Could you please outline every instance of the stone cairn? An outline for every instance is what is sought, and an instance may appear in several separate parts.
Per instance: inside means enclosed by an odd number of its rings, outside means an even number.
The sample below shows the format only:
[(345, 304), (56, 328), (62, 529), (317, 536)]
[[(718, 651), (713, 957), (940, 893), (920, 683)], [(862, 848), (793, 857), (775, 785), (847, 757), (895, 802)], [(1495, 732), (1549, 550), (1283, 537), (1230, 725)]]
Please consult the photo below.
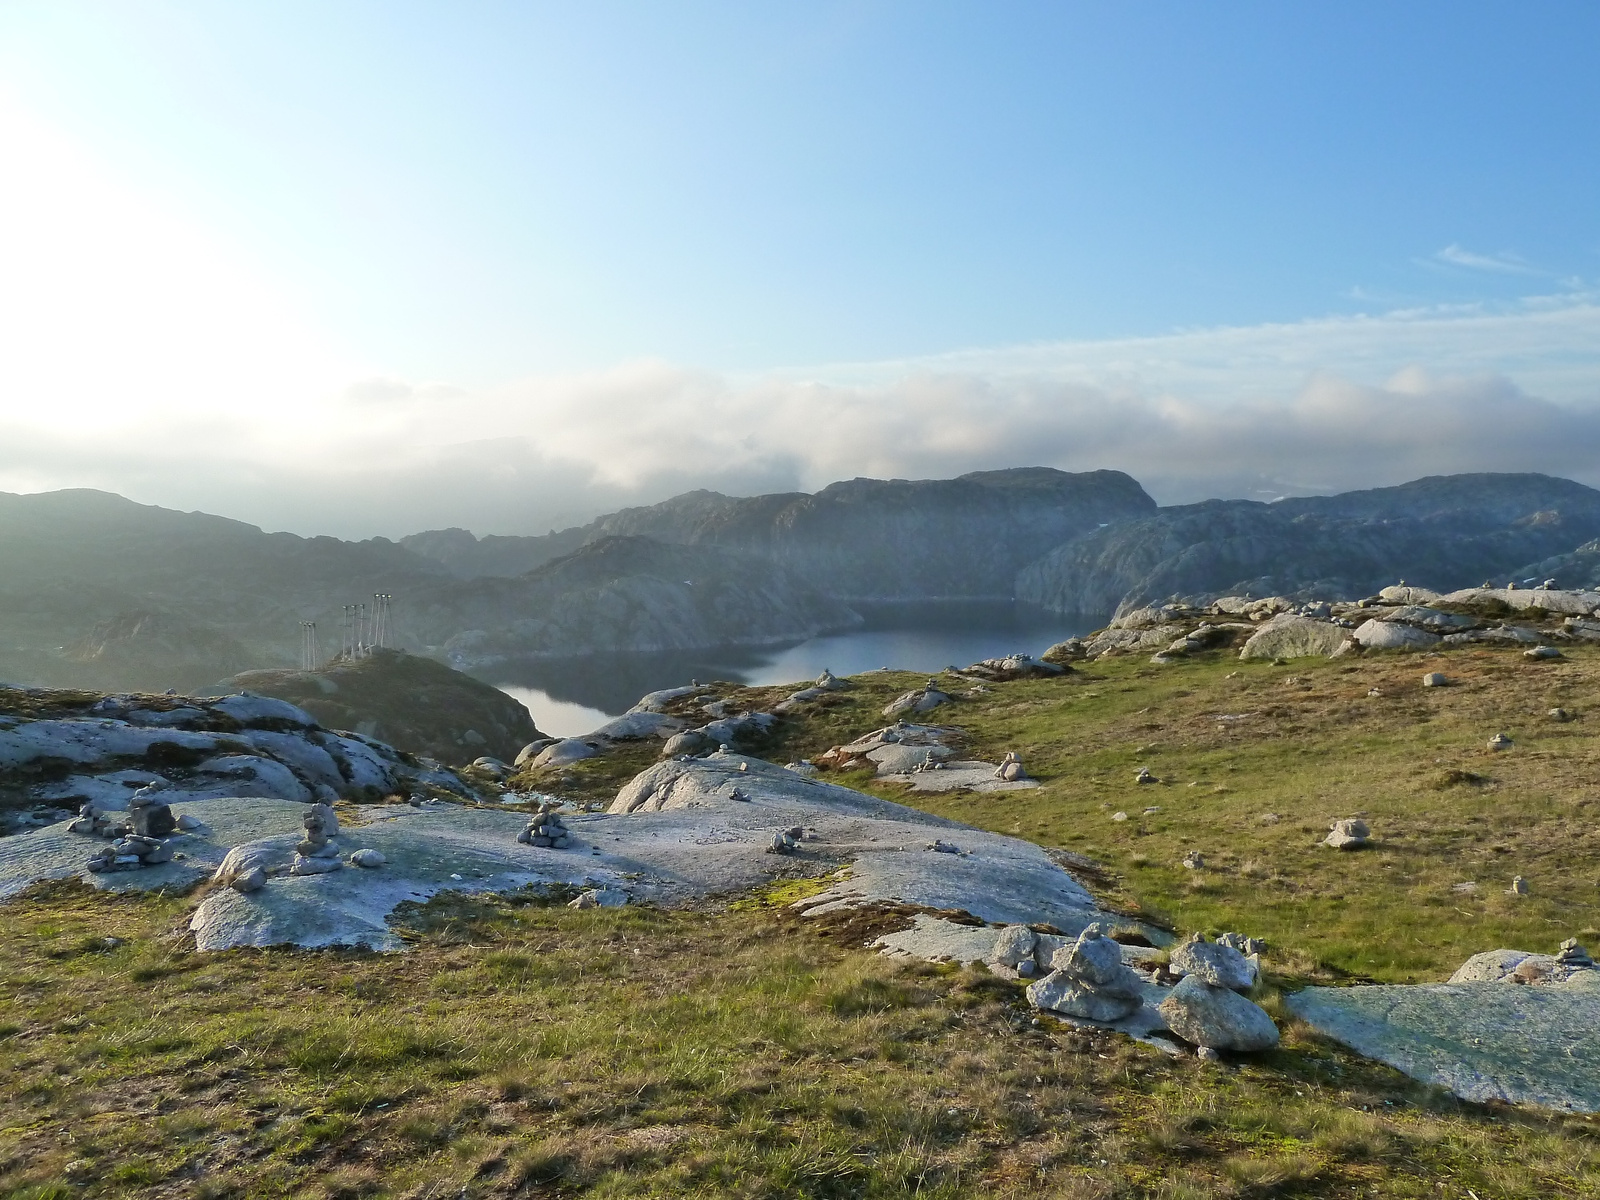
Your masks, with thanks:
[(544, 801), (516, 838), (519, 843), (541, 848), (566, 849), (570, 844), (568, 831), (552, 802)]
[(1184, 976), (1158, 1007), (1170, 1030), (1199, 1049), (1201, 1058), (1214, 1058), (1219, 1050), (1258, 1051), (1277, 1046), (1280, 1035), (1269, 1014), (1240, 993), (1247, 992), (1255, 983), (1256, 969), (1234, 945), (1209, 943), (1198, 933), (1171, 954), (1169, 969)]
[(1027, 775), (1019, 755), (1014, 751), (1008, 751), (994, 773), (995, 778), (1008, 782), (1012, 782), (1026, 779)]
[(789, 854), (797, 851), (805, 833), (802, 826), (795, 826), (774, 834), (771, 843), (767, 849), (767, 853), (782, 854)]
[(1142, 1006), (1142, 981), (1138, 973), (1124, 963), (1120, 944), (1105, 935), (1102, 925), (1090, 924), (1076, 941), (1057, 950), (1051, 958), (1051, 974), (1027, 987), (1027, 997), (1033, 1006), (1091, 1022), (1113, 1023), (1131, 1015)]
[(175, 833), (178, 826), (169, 805), (161, 801), (157, 794), (162, 785), (154, 784), (142, 788), (130, 798), (127, 819), (121, 819), (103, 811), (91, 801), (83, 805), (78, 816), (68, 827), (71, 832), (110, 839), (112, 843), (87, 860), (86, 869), (96, 873), (132, 869), (172, 861), (174, 852), (164, 839)]
[(289, 868), (289, 874), (299, 876), (329, 873), (343, 867), (338, 844), (333, 840), (339, 832), (339, 823), (333, 808), (325, 803), (312, 804), (302, 822), (306, 835), (296, 846), (296, 856)]
[(1337, 850), (1347, 851), (1360, 849), (1369, 845), (1370, 829), (1366, 823), (1358, 818), (1339, 819), (1331, 824), (1329, 835), (1323, 839), (1323, 844)]

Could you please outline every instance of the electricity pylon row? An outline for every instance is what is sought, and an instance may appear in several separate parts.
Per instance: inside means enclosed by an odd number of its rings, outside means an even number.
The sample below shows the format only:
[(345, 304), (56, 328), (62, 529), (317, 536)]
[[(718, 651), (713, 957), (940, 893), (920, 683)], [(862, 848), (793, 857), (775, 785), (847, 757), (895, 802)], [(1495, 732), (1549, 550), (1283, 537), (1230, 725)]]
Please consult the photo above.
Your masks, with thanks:
[[(391, 637), (391, 594), (379, 593), (374, 595), (371, 609), (364, 603), (342, 605), (340, 650), (339, 657), (347, 659), (366, 657), (373, 649), (387, 647)], [(315, 622), (301, 621), (301, 666), (303, 670), (314, 670), (323, 665)]]

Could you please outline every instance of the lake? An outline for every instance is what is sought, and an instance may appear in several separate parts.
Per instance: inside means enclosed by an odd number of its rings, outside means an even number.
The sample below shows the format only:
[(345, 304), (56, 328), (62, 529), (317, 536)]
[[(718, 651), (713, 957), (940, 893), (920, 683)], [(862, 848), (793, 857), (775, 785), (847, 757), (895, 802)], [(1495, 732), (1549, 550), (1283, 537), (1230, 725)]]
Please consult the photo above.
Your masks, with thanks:
[(1104, 626), (1108, 617), (1067, 615), (1003, 601), (941, 601), (858, 606), (867, 623), (849, 632), (820, 636), (795, 643), (757, 647), (722, 647), (696, 651), (593, 655), (579, 658), (529, 660), (476, 669), (472, 673), (526, 705), (540, 730), (552, 736), (579, 736), (624, 712), (648, 692), (701, 680), (721, 679), (756, 685), (812, 680), (825, 668), (843, 676), (886, 667), (929, 673), (1019, 651), (1037, 655), (1053, 643)]

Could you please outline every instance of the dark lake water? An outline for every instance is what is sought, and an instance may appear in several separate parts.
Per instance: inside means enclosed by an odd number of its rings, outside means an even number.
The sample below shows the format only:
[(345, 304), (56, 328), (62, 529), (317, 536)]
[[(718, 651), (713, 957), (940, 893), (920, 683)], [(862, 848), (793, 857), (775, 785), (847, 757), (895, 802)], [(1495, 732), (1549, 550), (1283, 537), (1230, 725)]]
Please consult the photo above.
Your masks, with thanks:
[(580, 736), (631, 707), (644, 693), (699, 680), (725, 679), (755, 685), (810, 681), (826, 668), (841, 676), (885, 667), (930, 672), (1019, 651), (1037, 655), (1054, 642), (1104, 626), (1107, 617), (1063, 615), (1009, 602), (950, 601), (881, 605), (862, 610), (867, 624), (854, 630), (784, 645), (724, 648), (656, 654), (615, 654), (501, 664), (472, 672), (520, 701), (529, 709), (541, 731), (554, 736)]

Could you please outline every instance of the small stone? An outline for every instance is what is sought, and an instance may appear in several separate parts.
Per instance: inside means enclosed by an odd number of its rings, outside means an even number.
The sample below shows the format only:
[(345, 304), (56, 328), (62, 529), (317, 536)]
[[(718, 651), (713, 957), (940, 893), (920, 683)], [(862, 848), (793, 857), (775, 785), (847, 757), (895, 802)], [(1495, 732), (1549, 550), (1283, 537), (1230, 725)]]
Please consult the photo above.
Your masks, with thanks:
[(1506, 733), (1498, 733), (1488, 740), (1488, 748), (1492, 751), (1502, 751), (1511, 748), (1514, 744), (1513, 740)]
[(1124, 822), (1129, 819), (1127, 811), (1119, 811), (1112, 814), (1111, 820), (1115, 822)]
[(1369, 844), (1370, 829), (1364, 821), (1356, 818), (1338, 820), (1333, 823), (1330, 832), (1322, 843), (1334, 849), (1345, 851), (1363, 848)]
[(203, 822), (193, 815), (185, 813), (176, 817), (176, 829), (183, 831), (191, 831), (203, 828)]
[(1560, 650), (1552, 646), (1541, 645), (1532, 648), (1524, 652), (1524, 658), (1531, 660), (1552, 660), (1561, 659), (1565, 657)]
[(1032, 958), (1027, 958), (1016, 964), (1015, 969), (1019, 976), (1026, 979), (1031, 979), (1037, 974), (1038, 969), (1037, 965)]
[(1213, 1047), (1205, 1046), (1200, 1046), (1196, 1048), (1196, 1057), (1204, 1061), (1216, 1062), (1220, 1062), (1221, 1058), (1220, 1052)]
[(387, 861), (386, 856), (380, 851), (374, 848), (362, 848), (351, 854), (349, 860), (352, 865), (363, 868), (373, 869), (384, 866)]
[(289, 869), (289, 874), (293, 876), (304, 876), (330, 873), (343, 867), (343, 861), (337, 857), (309, 857), (301, 855), (296, 857)]
[[(1422, 686), (1428, 688), (1447, 687), (1450, 682), (1444, 674), (1437, 672), (1429, 672), (1422, 677)], [(1377, 694), (1377, 689), (1373, 689), (1368, 695)]]
[(268, 877), (259, 865), (233, 877), (230, 884), (233, 889), (241, 893), (248, 893), (256, 891), (264, 887)]

